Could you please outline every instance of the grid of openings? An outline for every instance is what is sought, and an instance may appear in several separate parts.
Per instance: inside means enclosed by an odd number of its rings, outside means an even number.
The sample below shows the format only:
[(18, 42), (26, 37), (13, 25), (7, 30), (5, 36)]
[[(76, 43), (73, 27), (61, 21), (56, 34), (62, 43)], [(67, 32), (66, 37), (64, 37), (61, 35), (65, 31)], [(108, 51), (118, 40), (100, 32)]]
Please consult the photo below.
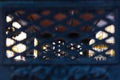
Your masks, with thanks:
[(6, 58), (11, 60), (18, 61), (26, 61), (30, 60), (39, 59), (39, 61), (47, 60), (48, 61), (54, 61), (57, 59), (58, 61), (62, 59), (65, 60), (80, 61), (83, 59), (101, 61), (106, 61), (110, 59), (115, 58), (116, 54), (115, 45), (115, 11), (109, 10), (89, 10), (69, 9), (41, 9), (33, 10), (23, 9), (13, 10), (9, 11), (9, 9), (6, 13)]

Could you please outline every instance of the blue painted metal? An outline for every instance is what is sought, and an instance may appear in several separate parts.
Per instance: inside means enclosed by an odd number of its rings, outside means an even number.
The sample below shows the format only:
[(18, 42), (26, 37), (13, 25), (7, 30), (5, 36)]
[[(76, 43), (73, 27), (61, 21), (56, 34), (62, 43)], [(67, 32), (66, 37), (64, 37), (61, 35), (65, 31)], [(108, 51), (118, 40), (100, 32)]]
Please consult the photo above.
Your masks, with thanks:
[[(120, 68), (119, 62), (120, 58), (119, 57), (119, 29), (120, 31), (119, 24), (119, 6), (120, 2), (118, 1), (103, 1), (105, 0), (99, 1), (74, 1), (35, 1), (37, 2), (30, 0), (32, 1), (16, 1), (0, 2), (0, 26), (1, 24), (0, 31), (0, 39), (1, 43), (0, 48), (0, 60), (1, 64), (0, 71), (0, 79), (3, 80), (120, 80), (120, 75), (119, 73), (120, 71), (119, 66)], [(13, 13), (14, 10), (20, 9), (24, 9), (30, 12), (36, 11), (42, 8), (43, 9), (49, 8), (55, 10), (57, 13), (57, 9), (55, 8), (61, 8), (61, 10), (66, 9), (64, 8), (78, 9), (85, 11), (83, 10), (95, 10), (104, 9), (110, 11), (108, 10), (112, 10), (115, 12), (116, 16), (116, 20), (114, 23), (116, 27), (115, 37), (116, 41), (116, 45), (112, 46), (115, 50), (116, 52), (116, 56), (113, 58), (109, 60), (103, 61), (98, 61), (87, 58), (83, 58), (83, 60), (73, 61), (68, 61), (63, 58), (59, 59), (53, 59), (53, 61), (40, 61), (39, 57), (38, 59), (22, 62), (16, 62), (5, 57), (6, 49), (7, 49), (5, 45), (6, 41), (6, 37), (8, 37), (5, 33), (6, 30), (5, 27), (10, 24), (8, 24), (5, 22), (5, 18), (7, 13)], [(74, 41), (67, 38), (70, 42), (67, 43), (69, 43)], [(100, 16), (96, 17), (98, 18), (102, 17)], [(88, 48), (90, 47), (86, 47), (84, 48)], [(83, 25), (86, 24), (85, 22)], [(24, 32), (24, 29), (20, 29), (23, 30)], [(64, 13), (66, 12), (64, 11), (63, 11)], [(65, 22), (61, 23), (64, 24), (64, 23)], [(100, 29), (103, 30), (103, 28)], [(59, 35), (59, 33), (56, 34)], [(25, 18), (24, 16), (23, 19)], [(110, 23), (112, 22), (107, 22)], [(30, 35), (33, 36), (35, 35)]]

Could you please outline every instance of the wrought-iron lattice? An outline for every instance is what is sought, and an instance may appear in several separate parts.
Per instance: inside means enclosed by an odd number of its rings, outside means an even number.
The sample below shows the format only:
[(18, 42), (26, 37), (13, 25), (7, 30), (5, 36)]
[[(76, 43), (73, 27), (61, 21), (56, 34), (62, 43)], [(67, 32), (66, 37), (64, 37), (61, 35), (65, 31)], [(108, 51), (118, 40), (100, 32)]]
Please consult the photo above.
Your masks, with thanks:
[(42, 63), (40, 62), (48, 61), (48, 63), (77, 63), (82, 63), (98, 61), (114, 61), (116, 58), (116, 35), (115, 37), (116, 31), (115, 33), (116, 27), (116, 11), (114, 10), (101, 10), (103, 9), (97, 10), (89, 10), (65, 8), (51, 8), (53, 9), (47, 8), (45, 9), (39, 8), (32, 10), (33, 9), (17, 8), (19, 9), (10, 8), (5, 12), (6, 14), (6, 55), (5, 53), (6, 59), (7, 59), (11, 60), (10, 61), (18, 62), (23, 61), (21, 62), (32, 61), (37, 60), (37, 63)]

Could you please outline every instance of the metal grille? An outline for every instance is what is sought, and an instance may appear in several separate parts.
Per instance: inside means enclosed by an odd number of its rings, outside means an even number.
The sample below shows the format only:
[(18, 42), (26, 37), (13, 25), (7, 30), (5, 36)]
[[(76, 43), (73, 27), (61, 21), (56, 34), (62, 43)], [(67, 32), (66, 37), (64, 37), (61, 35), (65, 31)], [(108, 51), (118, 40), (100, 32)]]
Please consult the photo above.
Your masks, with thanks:
[(97, 10), (95, 9), (88, 10), (69, 8), (43, 8), (45, 9), (39, 8), (30, 9), (26, 8), (16, 8), (12, 7), (14, 8), (7, 8), (5, 11), (6, 22), (6, 26), (4, 26), (6, 30), (6, 54), (4, 54), (5, 58), (5, 60), (7, 60), (13, 63), (16, 62), (43, 63), (43, 64), (50, 63), (60, 63), (58, 64), (66, 63), (70, 64), (83, 63), (113, 62), (116, 60), (116, 54), (117, 56), (116, 47), (117, 49), (116, 42), (116, 10), (111, 10), (107, 9), (105, 10), (101, 9)]

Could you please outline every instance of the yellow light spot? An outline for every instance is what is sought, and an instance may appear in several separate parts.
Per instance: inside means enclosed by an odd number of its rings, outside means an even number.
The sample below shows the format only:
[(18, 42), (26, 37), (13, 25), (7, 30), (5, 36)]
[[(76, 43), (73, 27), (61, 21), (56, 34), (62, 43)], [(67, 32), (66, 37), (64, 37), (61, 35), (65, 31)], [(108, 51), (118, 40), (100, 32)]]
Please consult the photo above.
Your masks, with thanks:
[(105, 30), (110, 33), (115, 33), (115, 26), (114, 25), (110, 25), (106, 27)]
[(108, 34), (102, 31), (98, 31), (100, 32), (97, 32), (96, 37), (96, 39), (100, 40), (104, 39), (108, 37)]
[(108, 49), (108, 46), (104, 44), (97, 44), (99, 45), (95, 45), (94, 44), (93, 49), (99, 52), (102, 52)]
[(34, 49), (34, 57), (37, 58), (38, 56), (38, 51)]
[(34, 46), (35, 48), (38, 44), (38, 42), (37, 38), (34, 38)]
[(95, 43), (95, 41), (96, 40), (92, 39), (89, 41), (89, 45), (91, 45)]
[(88, 56), (90, 57), (94, 56), (95, 53), (93, 52), (95, 51), (89, 50), (89, 52)]
[(115, 52), (112, 48), (110, 51), (109, 49), (106, 53), (106, 54), (111, 56), (111, 57), (115, 56)]
[(106, 39), (106, 43), (114, 44), (115, 42), (115, 41), (114, 37), (109, 37), (111, 38)]
[(45, 46), (43, 46), (42, 49), (45, 50), (48, 48)]
[(19, 43), (21, 44), (18, 44), (12, 47), (12, 49), (14, 52), (21, 53), (25, 51), (26, 49), (26, 45)]

